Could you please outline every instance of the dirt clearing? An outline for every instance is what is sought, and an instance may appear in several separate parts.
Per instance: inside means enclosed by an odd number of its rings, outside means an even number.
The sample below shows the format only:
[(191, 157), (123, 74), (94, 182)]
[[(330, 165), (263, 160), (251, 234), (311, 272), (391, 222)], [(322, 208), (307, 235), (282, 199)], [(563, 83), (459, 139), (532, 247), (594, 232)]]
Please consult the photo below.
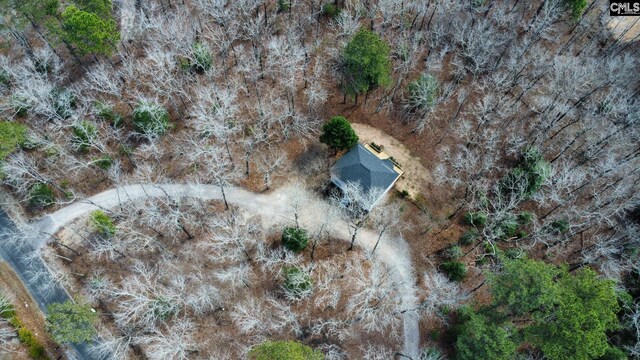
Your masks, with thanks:
[(412, 155), (407, 147), (394, 138), (386, 134), (380, 130), (368, 125), (359, 123), (352, 123), (353, 128), (359, 137), (361, 142), (366, 143), (373, 142), (382, 147), (384, 152), (393, 157), (400, 165), (405, 174), (396, 183), (395, 188), (399, 191), (407, 190), (411, 196), (412, 197), (420, 193), (420, 189), (433, 181), (430, 172), (421, 164), (420, 159)]

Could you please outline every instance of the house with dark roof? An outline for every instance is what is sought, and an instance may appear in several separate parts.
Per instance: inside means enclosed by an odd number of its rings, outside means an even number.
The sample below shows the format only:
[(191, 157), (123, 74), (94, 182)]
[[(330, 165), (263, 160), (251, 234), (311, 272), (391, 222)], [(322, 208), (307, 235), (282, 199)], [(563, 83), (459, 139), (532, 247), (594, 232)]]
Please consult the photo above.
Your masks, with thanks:
[(369, 144), (365, 145), (358, 143), (338, 160), (331, 168), (331, 181), (339, 188), (344, 190), (348, 182), (359, 183), (363, 191), (368, 192), (375, 188), (382, 189), (380, 197), (372, 204), (371, 208), (390, 190), (402, 174), (402, 170), (385, 154), (378, 148)]

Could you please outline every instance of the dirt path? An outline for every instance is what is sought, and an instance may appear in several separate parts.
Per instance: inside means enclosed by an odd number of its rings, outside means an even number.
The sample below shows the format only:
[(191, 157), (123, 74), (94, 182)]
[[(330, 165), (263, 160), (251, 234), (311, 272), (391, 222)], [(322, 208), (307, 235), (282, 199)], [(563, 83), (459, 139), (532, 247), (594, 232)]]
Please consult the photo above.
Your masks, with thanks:
[(400, 191), (407, 190), (412, 197), (420, 193), (423, 187), (432, 182), (431, 174), (422, 165), (419, 158), (411, 155), (410, 151), (399, 141), (378, 129), (368, 125), (359, 123), (351, 123), (352, 127), (359, 137), (361, 142), (373, 142), (383, 147), (383, 151), (394, 158), (401, 166), (404, 173), (402, 177), (396, 182), (395, 188)]
[[(155, 198), (167, 196), (176, 197), (193, 197), (205, 200), (222, 200), (221, 190), (217, 186), (205, 184), (136, 184), (108, 190), (82, 201), (58, 210), (42, 218), (38, 225), (41, 231), (53, 235), (66, 225), (96, 209), (108, 209), (117, 207), (121, 203), (149, 198)], [(259, 194), (235, 187), (226, 187), (225, 192), (228, 202), (237, 205), (249, 213), (261, 216), (263, 224), (267, 228), (285, 221), (290, 217), (292, 200), (291, 194), (295, 194), (296, 183), (289, 183), (269, 193)], [(417, 301), (414, 276), (408, 244), (401, 238), (381, 242), (376, 251), (376, 255), (388, 266), (400, 290), (403, 309), (415, 309)], [(413, 357), (417, 357), (420, 339), (418, 320), (418, 314), (412, 311), (408, 311), (403, 314), (404, 338), (403, 354)], [(305, 207), (306, 212), (300, 215), (306, 227), (318, 226), (323, 219), (313, 212), (319, 208), (314, 202), (322, 202), (322, 200), (310, 194)], [(377, 240), (377, 235), (367, 230), (361, 230), (355, 243), (371, 251)], [(350, 239), (349, 230), (345, 222), (338, 222), (332, 230), (333, 236), (346, 240)], [(41, 247), (43, 243), (35, 245)]]

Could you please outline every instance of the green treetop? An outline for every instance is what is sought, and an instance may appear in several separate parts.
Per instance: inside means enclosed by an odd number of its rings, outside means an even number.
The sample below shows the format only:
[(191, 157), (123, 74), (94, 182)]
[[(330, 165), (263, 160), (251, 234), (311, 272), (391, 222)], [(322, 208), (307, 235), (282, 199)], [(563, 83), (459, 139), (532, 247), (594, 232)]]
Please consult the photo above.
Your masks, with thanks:
[(105, 20), (112, 19), (111, 12), (113, 6), (111, 0), (75, 0), (73, 1), (77, 6), (77, 7), (84, 11), (96, 14), (101, 18)]
[(390, 50), (386, 43), (378, 36), (374, 33), (365, 29), (361, 29), (347, 45), (343, 52), (344, 69), (346, 81), (345, 86), (345, 92), (350, 95), (358, 95), (367, 92), (377, 86), (385, 86), (389, 84), (391, 80), (390, 75), (391, 71)]
[(525, 260), (527, 261), (508, 261), (504, 263), (504, 268), (500, 274), (487, 274), (487, 279), (490, 285), (491, 293), (496, 304), (506, 307), (507, 311), (512, 314), (520, 316), (524, 314), (528, 314), (542, 309), (552, 303), (558, 295), (554, 282), (556, 277), (560, 275), (562, 271), (541, 261)]
[(457, 339), (455, 345), (458, 360), (477, 360), (481, 359), (492, 360), (511, 360), (517, 348), (517, 343), (513, 340), (514, 330), (512, 325), (508, 323), (498, 325), (470, 309), (462, 309), (461, 314), (464, 322), (457, 329)]
[(104, 20), (96, 14), (80, 10), (75, 5), (69, 5), (61, 15), (62, 21), (62, 39), (77, 49), (82, 56), (91, 53), (98, 54), (111, 55), (115, 49), (115, 44), (121, 39), (114, 20)]
[(322, 352), (314, 350), (310, 347), (295, 341), (267, 341), (252, 348), (249, 354), (249, 359), (254, 360), (323, 360), (324, 356)]
[(488, 276), (495, 307), (498, 311), (507, 308), (506, 316), (515, 316), (527, 325), (522, 329), (526, 342), (539, 348), (549, 360), (585, 360), (594, 359), (604, 355), (609, 348), (607, 332), (616, 329), (618, 325), (617, 313), (619, 309), (614, 281), (600, 279), (592, 269), (584, 268), (571, 275), (565, 267), (557, 267), (540, 261), (521, 259), (505, 261), (503, 270), (498, 274)]
[(336, 151), (349, 149), (357, 144), (358, 138), (347, 119), (341, 116), (334, 116), (328, 122), (323, 125), (320, 141)]
[(0, 121), (0, 160), (2, 160), (11, 153), (17, 148), (24, 143), (26, 139), (26, 135), (28, 128), (20, 123), (8, 121)]
[(580, 20), (588, 3), (587, 4), (587, 0), (565, 0), (566, 3), (570, 9), (574, 20)]
[(578, 360), (585, 360), (597, 358), (605, 354), (609, 346), (606, 332), (618, 328), (618, 319), (616, 315), (619, 309), (614, 281), (599, 279), (593, 270), (586, 268), (579, 271), (573, 276), (566, 274), (557, 281), (558, 293), (553, 302), (541, 310), (534, 318), (536, 322), (525, 332), (527, 340), (540, 348), (548, 359), (557, 360), (573, 359)]
[(91, 341), (96, 334), (94, 323), (96, 322), (98, 315), (88, 304), (75, 303), (70, 300), (63, 303), (53, 303), (48, 306), (48, 313), (47, 322), (49, 331), (57, 342), (62, 343), (79, 343)]

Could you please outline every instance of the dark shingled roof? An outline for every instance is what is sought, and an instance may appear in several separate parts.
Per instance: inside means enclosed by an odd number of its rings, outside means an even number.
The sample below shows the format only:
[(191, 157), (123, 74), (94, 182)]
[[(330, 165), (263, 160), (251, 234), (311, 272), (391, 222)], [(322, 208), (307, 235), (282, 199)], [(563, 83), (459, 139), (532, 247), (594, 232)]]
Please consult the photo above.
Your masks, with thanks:
[(368, 191), (372, 188), (376, 187), (386, 189), (398, 178), (399, 174), (394, 170), (393, 163), (388, 159), (383, 160), (374, 155), (361, 144), (357, 144), (337, 161), (333, 166), (331, 170), (336, 177), (343, 182), (359, 182), (364, 191)]

